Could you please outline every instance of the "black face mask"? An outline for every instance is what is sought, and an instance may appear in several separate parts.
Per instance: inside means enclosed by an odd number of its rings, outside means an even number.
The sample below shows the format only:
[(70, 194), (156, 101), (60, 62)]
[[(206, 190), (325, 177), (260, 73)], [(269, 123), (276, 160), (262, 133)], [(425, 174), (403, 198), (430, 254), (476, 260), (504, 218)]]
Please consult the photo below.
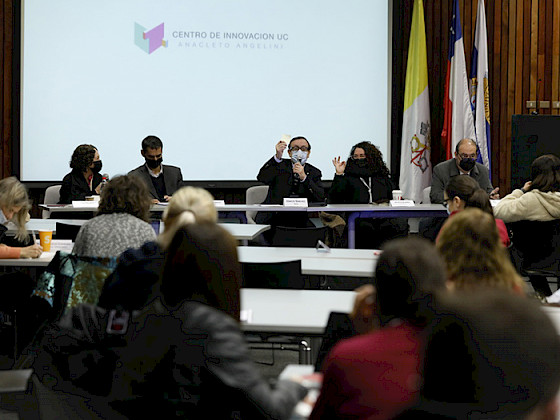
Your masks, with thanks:
[(95, 173), (99, 173), (101, 171), (102, 167), (102, 161), (100, 160), (96, 161), (94, 161), (93, 164), (92, 172)]
[(471, 170), (472, 170), (475, 165), (475, 159), (469, 158), (463, 158), (459, 163), (460, 168), (467, 172)]
[(345, 171), (345, 173), (356, 176), (361, 177), (370, 177), (372, 172), (369, 167), (366, 159), (349, 159)]
[(162, 158), (156, 159), (151, 159), (145, 158), (146, 163), (147, 165), (150, 169), (154, 169), (160, 166), (162, 162), (163, 159)]

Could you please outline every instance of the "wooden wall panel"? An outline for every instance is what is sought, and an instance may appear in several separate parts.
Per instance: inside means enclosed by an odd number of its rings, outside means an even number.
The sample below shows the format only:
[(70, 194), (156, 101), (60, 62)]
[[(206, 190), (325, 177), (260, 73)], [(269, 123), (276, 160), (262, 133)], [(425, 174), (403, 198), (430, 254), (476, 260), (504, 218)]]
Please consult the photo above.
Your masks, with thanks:
[[(511, 119), (513, 114), (532, 112), (525, 106), (528, 101), (555, 101), (560, 101), (560, 0), (485, 0), (488, 37), (492, 150), (492, 171), (493, 183), (500, 187), (502, 194), (509, 192), (510, 185), (511, 133)], [(426, 21), (432, 136), (432, 160), (435, 165), (444, 158), (444, 151), (441, 145), (441, 132), (443, 117), (444, 82), (446, 78), (449, 31), (452, 9), (452, 0), (423, 0)], [(19, 117), (18, 110), (14, 108), (13, 94), (17, 91), (18, 75), (13, 74), (13, 44), (15, 37), (14, 6), (17, 0), (0, 0), (0, 132), (2, 136), (0, 146), (0, 178), (9, 175), (12, 170), (11, 153), (15, 138), (13, 119)], [(413, 0), (393, 0), (393, 58), (392, 93), (393, 97), (391, 134), (392, 140), (391, 167), (396, 170), (399, 166), (402, 119), (402, 105)], [(459, 0), (463, 29), (467, 67), (469, 72), (478, 0)], [(560, 109), (552, 108), (537, 110), (542, 114), (560, 114)]]

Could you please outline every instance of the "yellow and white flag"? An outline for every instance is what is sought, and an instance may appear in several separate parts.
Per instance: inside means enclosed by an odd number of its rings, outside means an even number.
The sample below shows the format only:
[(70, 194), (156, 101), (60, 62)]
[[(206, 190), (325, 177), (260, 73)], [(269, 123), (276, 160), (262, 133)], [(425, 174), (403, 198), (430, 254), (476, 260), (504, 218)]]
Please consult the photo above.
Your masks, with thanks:
[(407, 69), (405, 86), (400, 175), (400, 188), (403, 192), (403, 198), (411, 199), (418, 203), (422, 200), (423, 189), (431, 185), (431, 173), (430, 150), (431, 132), (429, 98), (427, 65), (426, 42), (423, 4), (422, 0), (415, 0), (414, 5), (408, 55)]

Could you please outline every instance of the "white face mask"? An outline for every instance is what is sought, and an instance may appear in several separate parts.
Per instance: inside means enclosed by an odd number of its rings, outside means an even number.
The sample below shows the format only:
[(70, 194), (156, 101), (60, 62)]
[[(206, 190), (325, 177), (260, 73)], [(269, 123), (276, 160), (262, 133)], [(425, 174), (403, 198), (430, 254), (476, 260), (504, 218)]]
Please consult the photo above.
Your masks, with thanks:
[(292, 162), (294, 163), (299, 162), (303, 165), (304, 165), (306, 161), (308, 156), (308, 152), (303, 152), (305, 151), (297, 150), (299, 151), (292, 152), (291, 157)]
[(451, 213), (449, 206), (449, 203), (447, 203), (446, 206), (446, 210), (448, 215), (452, 214)]

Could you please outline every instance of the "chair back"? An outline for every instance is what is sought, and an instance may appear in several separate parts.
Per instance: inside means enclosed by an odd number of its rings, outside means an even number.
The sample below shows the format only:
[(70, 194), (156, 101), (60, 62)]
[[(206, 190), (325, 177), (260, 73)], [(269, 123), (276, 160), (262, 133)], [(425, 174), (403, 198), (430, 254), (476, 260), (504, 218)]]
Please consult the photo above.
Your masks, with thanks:
[(422, 198), (421, 204), (431, 204), (430, 195), (431, 190), (431, 186), (423, 189)]
[(76, 225), (56, 222), (56, 239), (69, 239), (74, 242), (81, 227), (80, 225)]
[[(269, 186), (265, 185), (256, 186), (250, 187), (246, 190), (246, 204), (260, 204), (264, 202), (268, 193)], [(254, 219), (256, 215), (257, 211), (246, 211), (247, 223), (255, 224), (256, 223)]]
[[(55, 185), (51, 186), (46, 189), (43, 204), (57, 204), (60, 200), (60, 193), (61, 185)], [(50, 212), (46, 210), (43, 210), (42, 214), (42, 218), (44, 219), (49, 218)]]
[(279, 226), (275, 226), (272, 241), (272, 246), (281, 247), (316, 247), (319, 240), (326, 242), (327, 226), (302, 228)]
[(296, 261), (265, 263), (242, 263), (243, 281), (243, 288), (249, 288), (286, 289), (303, 289), (305, 282), (301, 272), (301, 259)]
[(537, 221), (521, 221), (507, 224), (511, 234), (512, 245), (510, 250), (514, 264), (523, 275), (527, 275), (527, 271), (531, 271), (536, 270), (550, 272), (549, 274), (560, 273), (560, 220), (554, 220), (545, 222)]

